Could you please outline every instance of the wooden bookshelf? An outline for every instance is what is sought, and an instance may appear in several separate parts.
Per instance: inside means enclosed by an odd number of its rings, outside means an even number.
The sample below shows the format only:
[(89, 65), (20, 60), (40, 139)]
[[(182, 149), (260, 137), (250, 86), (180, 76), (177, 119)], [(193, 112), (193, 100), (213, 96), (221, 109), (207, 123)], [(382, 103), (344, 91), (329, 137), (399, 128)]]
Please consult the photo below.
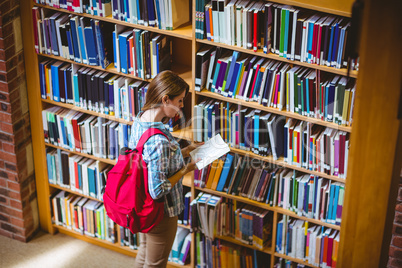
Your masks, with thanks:
[(256, 250), (269, 254), (272, 254), (272, 249), (270, 248), (260, 249), (255, 246), (251, 245), (249, 245), (238, 240), (234, 238), (226, 236), (216, 236), (216, 238), (229, 242), (233, 244), (239, 245), (245, 247)]
[(274, 253), (274, 256), (284, 259), (292, 261), (292, 262), (301, 264), (306, 266), (309, 267), (320, 268), (317, 266), (315, 266), (307, 262), (301, 260), (297, 258), (293, 258), (288, 256), (284, 254)]
[[(342, 69), (336, 69), (336, 68), (313, 64), (304, 62), (296, 61), (292, 61), (282, 57), (276, 54), (270, 53), (266, 54), (260, 49), (256, 52), (250, 49), (246, 49), (242, 47), (228, 45), (222, 43), (214, 42), (206, 40), (196, 39), (196, 42), (208, 45), (213, 46), (225, 48), (231, 50), (235, 50), (244, 53), (252, 55), (256, 55), (260, 57), (271, 59), (292, 64), (299, 66), (307, 67), (313, 69), (323, 71), (330, 73), (346, 76), (348, 71), (344, 68)], [(357, 78), (358, 71), (350, 71), (350, 77)]]
[(289, 210), (284, 209), (280, 207), (272, 207), (271, 205), (261, 202), (256, 201), (245, 197), (229, 194), (222, 192), (217, 191), (206, 188), (195, 187), (196, 190), (223, 197), (229, 199), (236, 200), (243, 203), (251, 205), (255, 207), (264, 208), (262, 209), (268, 210), (282, 214), (288, 215), (294, 218), (300, 219), (306, 221), (319, 225), (320, 225), (337, 230), (341, 230), (339, 225), (330, 224), (319, 220), (309, 218), (302, 216), (297, 215), (296, 213)]
[[(294, 212), (245, 198), (194, 186), (192, 173), (183, 179), (183, 184), (191, 189), (193, 199), (196, 195), (196, 191), (201, 191), (273, 211), (273, 246), (277, 235), (276, 226), (281, 214), (337, 230), (341, 230), (341, 236), (337, 263), (339, 267), (385, 267), (383, 256), (387, 256), (387, 244), (386, 219), (393, 207), (389, 197), (397, 180), (394, 169), (400, 171), (402, 144), (398, 142), (401, 126), (398, 114), (402, 68), (400, 59), (401, 51), (398, 46), (402, 42), (399, 27), (399, 13), (402, 3), (397, 0), (391, 0), (389, 4), (371, 0), (366, 0), (360, 42), (360, 71), (351, 71), (349, 76), (357, 80), (353, 127), (349, 158), (347, 180), (337, 177), (287, 164), (280, 158), (274, 161), (272, 157), (262, 157), (247, 151), (231, 148), (232, 152), (331, 180), (345, 183), (345, 201), (341, 226), (299, 216)], [(40, 93), (38, 64), (41, 59), (48, 58), (140, 80), (134, 76), (120, 73), (112, 65), (105, 69), (78, 63), (59, 57), (43, 54), (37, 55), (34, 49), (31, 7), (35, 6), (134, 28), (141, 29), (174, 37), (176, 53), (173, 60), (173, 71), (177, 72), (190, 86), (191, 98), (191, 111), (199, 98), (215, 99), (269, 112), (352, 133), (352, 126), (341, 126), (321, 120), (262, 106), (255, 103), (229, 98), (207, 91), (194, 92), (195, 70), (195, 56), (199, 48), (204, 45), (223, 48), (288, 63), (338, 75), (346, 76), (347, 70), (294, 61), (290, 61), (275, 55), (195, 38), (195, 11), (196, 1), (192, 0), (192, 23), (171, 31), (160, 30), (156, 28), (137, 25), (113, 19), (85, 14), (80, 14), (33, 3), (33, 1), (23, 0), (20, 5), (24, 47), (28, 93), (31, 123), (32, 141), (35, 161), (36, 183), (40, 224), (42, 229), (52, 234), (57, 231), (85, 241), (135, 257), (136, 251), (113, 243), (82, 235), (69, 229), (52, 224), (49, 200), (50, 193), (56, 189), (67, 190), (62, 187), (48, 184), (45, 147), (64, 149), (44, 142), (42, 116), (41, 112), (48, 105), (55, 105), (127, 124), (132, 122), (83, 110), (74, 106), (41, 99)], [(350, 17), (353, 0), (274, 0), (275, 3), (295, 6), (341, 16)], [(262, 251), (271, 255), (269, 266), (273, 266), (277, 258), (281, 258), (310, 267), (315, 267), (308, 263), (276, 252), (274, 247)], [(174, 137), (193, 141), (193, 132), (190, 125), (172, 133)], [(194, 234), (192, 238), (191, 264), (184, 267), (195, 267), (196, 244)], [(94, 157), (90, 155), (70, 152), (113, 165), (116, 161)], [(248, 246), (242, 243), (226, 237), (220, 239), (246, 247)], [(191, 57), (179, 51), (191, 50)], [(168, 267), (182, 267), (169, 262)]]
[(161, 30), (156, 27), (144, 26), (145, 25), (134, 24), (119, 20), (113, 19), (111, 15), (107, 17), (96, 16), (84, 13), (77, 13), (65, 10), (66, 9), (61, 9), (35, 3), (34, 6), (42, 7), (43, 8), (56, 11), (79, 16), (111, 23), (116, 24), (122, 25), (128, 27), (140, 29), (171, 36), (176, 37), (181, 39), (192, 40), (192, 25), (189, 23), (182, 26), (174, 30), (169, 31), (167, 30)]
[(64, 191), (71, 193), (75, 195), (83, 197), (103, 203), (103, 201), (99, 199), (92, 197), (91, 196), (82, 194), (69, 188), (68, 188), (58, 185), (50, 183), (49, 182), (49, 187), (50, 187)]
[[(127, 74), (120, 72), (114, 67), (113, 63), (111, 64), (105, 69), (99, 66), (94, 66), (86, 64), (80, 63), (58, 56), (56, 56), (42, 53), (37, 55), (49, 58), (56, 60), (65, 62), (94, 69), (101, 71), (105, 71), (110, 73), (113, 74), (130, 78), (137, 80), (150, 82), (153, 79), (145, 79), (131, 75), (132, 74)], [(192, 92), (192, 88), (191, 87), (192, 83), (191, 76), (191, 72), (190, 67), (178, 63), (174, 63), (172, 67), (172, 71), (173, 71), (179, 75), (184, 80), (190, 85), (190, 92)]]
[(309, 122), (326, 127), (328, 127), (339, 130), (349, 132), (353, 131), (351, 126), (344, 126), (314, 118), (300, 115), (295, 113), (264, 106), (255, 102), (252, 102), (226, 97), (216, 93), (214, 93), (204, 89), (205, 90), (199, 91), (195, 91), (195, 95), (203, 96), (208, 98), (215, 99), (231, 103), (237, 104), (242, 106), (260, 110), (276, 114), (285, 116), (290, 118), (294, 118), (298, 120)]

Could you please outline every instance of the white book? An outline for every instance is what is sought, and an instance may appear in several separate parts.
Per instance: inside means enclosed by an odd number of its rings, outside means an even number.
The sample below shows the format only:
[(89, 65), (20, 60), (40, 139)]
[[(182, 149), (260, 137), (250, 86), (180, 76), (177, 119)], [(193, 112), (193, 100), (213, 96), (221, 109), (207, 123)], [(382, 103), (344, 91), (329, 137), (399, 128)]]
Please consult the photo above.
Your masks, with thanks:
[(193, 160), (195, 160), (202, 159), (196, 164), (198, 169), (201, 169), (208, 165), (220, 157), (229, 152), (230, 152), (230, 148), (229, 147), (223, 140), (220, 134), (217, 134), (201, 146), (189, 153)]

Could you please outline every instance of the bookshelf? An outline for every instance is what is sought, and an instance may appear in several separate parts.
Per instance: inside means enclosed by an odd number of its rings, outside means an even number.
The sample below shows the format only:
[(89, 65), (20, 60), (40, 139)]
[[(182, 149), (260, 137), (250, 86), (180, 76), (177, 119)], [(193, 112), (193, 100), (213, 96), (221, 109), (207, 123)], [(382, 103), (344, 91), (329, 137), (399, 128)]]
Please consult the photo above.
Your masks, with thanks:
[[(399, 33), (397, 7), (402, 4), (394, 0), (387, 5), (372, 0), (367, 0), (362, 25), (359, 72), (351, 71), (350, 76), (357, 79), (355, 109), (347, 180), (287, 164), (282, 159), (274, 160), (269, 157), (258, 156), (247, 151), (231, 148), (232, 153), (244, 155), (278, 165), (331, 180), (345, 183), (345, 203), (341, 227), (316, 220), (298, 216), (291, 211), (232, 195), (194, 186), (192, 174), (184, 178), (183, 185), (191, 188), (192, 198), (200, 191), (231, 199), (265, 209), (273, 212), (273, 243), (277, 234), (276, 224), (280, 215), (285, 215), (337, 230), (341, 230), (341, 236), (338, 260), (338, 267), (374, 267), (385, 259), (387, 235), (384, 231), (390, 202), (389, 195), (399, 167), (400, 172), (402, 144), (397, 140), (400, 135), (400, 122), (396, 116), (398, 110), (399, 92), (401, 77), (401, 61), (394, 60), (402, 57), (398, 46), (402, 41)], [(103, 68), (81, 64), (51, 55), (37, 55), (34, 48), (31, 7), (36, 6), (69, 14), (77, 14), (71, 12), (33, 3), (33, 1), (23, 0), (21, 4), (23, 38), (27, 80), (34, 154), (40, 223), (42, 229), (52, 234), (57, 231), (94, 244), (132, 256), (136, 256), (136, 251), (108, 242), (82, 235), (63, 227), (52, 224), (49, 197), (56, 189), (67, 190), (62, 187), (48, 184), (45, 147), (61, 148), (44, 142), (41, 111), (48, 106), (58, 106), (98, 116), (129, 125), (128, 121), (84, 110), (72, 105), (40, 99), (38, 62), (43, 58), (50, 58), (132, 78), (136, 77), (117, 72), (116, 68)], [(192, 23), (171, 31), (127, 23), (113, 19), (83, 14), (78, 14), (81, 16), (170, 36), (174, 38), (173, 68), (190, 86), (190, 96), (187, 103), (188, 109), (186, 114), (191, 115), (192, 107), (197, 104), (200, 97), (219, 100), (292, 118), (352, 133), (352, 127), (344, 126), (259, 105), (255, 103), (225, 97), (205, 90), (200, 92), (195, 92), (195, 55), (202, 45), (220, 47), (266, 58), (310, 68), (314, 70), (345, 76), (346, 70), (288, 60), (273, 54), (264, 53), (195, 38), (195, 21), (194, 14)], [(351, 17), (350, 9), (353, 0), (332, 1), (308, 0), (277, 0), (272, 2), (305, 8), (336, 15)], [(310, 263), (275, 252), (274, 247), (262, 251), (270, 255), (271, 268), (278, 257), (314, 268)], [(172, 133), (175, 137), (193, 141), (192, 126)], [(194, 267), (195, 244), (193, 235), (191, 258), (191, 263), (185, 267)], [(95, 158), (91, 155), (73, 153), (114, 165), (115, 161)], [(239, 241), (225, 237), (220, 238), (235, 244)], [(195, 0), (192, 0), (193, 15), (195, 12)], [(169, 267), (182, 267), (173, 263), (169, 263)], [(380, 105), (382, 109), (374, 109), (373, 105)], [(377, 37), (373, 39), (370, 33), (375, 32)], [(379, 56), (378, 46), (382, 48)], [(391, 30), (384, 31), (384, 26)]]

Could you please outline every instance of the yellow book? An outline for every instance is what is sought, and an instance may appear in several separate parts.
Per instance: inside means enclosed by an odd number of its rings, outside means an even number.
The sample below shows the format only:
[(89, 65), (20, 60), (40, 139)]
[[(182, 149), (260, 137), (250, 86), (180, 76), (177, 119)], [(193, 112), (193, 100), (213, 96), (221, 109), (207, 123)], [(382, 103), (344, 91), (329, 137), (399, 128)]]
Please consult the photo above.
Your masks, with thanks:
[(46, 82), (45, 80), (46, 88), (46, 98), (50, 100), (51, 100), (50, 93), (51, 79), (50, 81), (51, 77), (49, 74), (50, 70), (49, 65), (45, 65), (45, 78)]
[(239, 79), (237, 88), (235, 90), (234, 95), (233, 93), (234, 98), (238, 95), (241, 84), (241, 79), (243, 79), (244, 72), (245, 68), (245, 65), (243, 65), (243, 66), (240, 73), (240, 79)]
[(221, 267), (231, 267), (229, 266), (228, 265), (228, 247), (224, 246), (221, 246), (220, 254), (221, 256)]
[(241, 268), (241, 265), (240, 252), (237, 248), (235, 251), (234, 257), (235, 255), (235, 262), (234, 267), (237, 268)]
[[(228, 266), (226, 267), (233, 267), (234, 265), (234, 255), (233, 253), (234, 249), (230, 247), (228, 249), (228, 256), (227, 261), (228, 259)], [(222, 267), (224, 267), (223, 265)]]
[(347, 89), (345, 90), (344, 101), (342, 115), (342, 125), (346, 125), (346, 123), (348, 119), (348, 115), (349, 101), (349, 95), (351, 95), (350, 93), (350, 89)]
[(206, 184), (206, 188), (211, 189), (212, 183), (214, 178), (215, 172), (218, 164), (218, 160), (220, 159), (218, 159), (214, 161), (211, 165), (209, 176), (208, 176)]
[(268, 103), (268, 107), (271, 107), (274, 102), (275, 93), (276, 85), (279, 82), (277, 81), (278, 79), (276, 74), (274, 77), (274, 84), (272, 89), (272, 93), (271, 96), (267, 96), (271, 98), (270, 99)]
[(213, 181), (212, 182), (211, 188), (212, 190), (216, 190), (218, 184), (222, 171), (224, 165), (224, 161), (220, 159), (218, 159), (218, 162), (217, 167), (215, 172)]
[(223, 104), (224, 106), (223, 102), (220, 102), (219, 106), (220, 116), (219, 120), (220, 130), (221, 135), (223, 139), (225, 139), (225, 135), (224, 122), (224, 113)]
[(289, 88), (290, 76), (288, 72), (286, 72), (286, 111), (289, 111), (290, 110), (290, 106), (289, 93), (290, 95), (289, 91)]

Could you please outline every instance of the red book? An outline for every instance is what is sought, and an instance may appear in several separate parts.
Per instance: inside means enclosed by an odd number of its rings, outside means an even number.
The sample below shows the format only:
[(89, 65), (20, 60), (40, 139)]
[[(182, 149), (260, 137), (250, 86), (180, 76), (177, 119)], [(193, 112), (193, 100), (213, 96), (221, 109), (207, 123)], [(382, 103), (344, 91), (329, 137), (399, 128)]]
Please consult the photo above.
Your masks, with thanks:
[(81, 113), (77, 113), (71, 120), (72, 125), (73, 129), (73, 133), (75, 146), (75, 150), (80, 153), (82, 148), (81, 143), (81, 137), (78, 125), (78, 121), (85, 115)]
[(135, 75), (134, 72), (134, 65), (133, 58), (135, 54), (133, 53), (134, 41), (133, 43), (134, 38), (132, 35), (129, 39), (129, 54), (128, 52), (130, 66), (129, 71), (130, 74)]
[(312, 58), (312, 62), (310, 63), (315, 63), (315, 59), (317, 46), (317, 41), (318, 29), (317, 31), (318, 25), (316, 24), (314, 24), (313, 30), (313, 34), (312, 51), (311, 50)]
[(327, 254), (327, 266), (330, 267), (331, 267), (332, 263), (333, 244), (333, 235), (332, 235), (328, 237), (328, 241)]
[(260, 65), (261, 64), (257, 63), (256, 71), (254, 77), (251, 89), (249, 95), (249, 99), (251, 102), (253, 95), (253, 93), (255, 89), (254, 90), (255, 86), (255, 83), (257, 79), (260, 69)]
[(74, 162), (74, 168), (75, 184), (75, 188), (78, 189), (82, 190), (79, 184), (78, 166), (78, 162)]
[(129, 98), (131, 99), (131, 103), (130, 112), (131, 118), (134, 122), (135, 116), (136, 118), (135, 111), (135, 104), (134, 89), (131, 87), (129, 87)]
[(320, 63), (321, 51), (321, 47), (322, 31), (322, 27), (320, 24), (318, 27), (317, 47), (316, 54), (316, 64), (319, 65)]
[(254, 27), (253, 32), (253, 48), (254, 52), (257, 52), (258, 48), (258, 42), (257, 40), (258, 36), (257, 32), (258, 26), (258, 12), (256, 9), (253, 14), (254, 21), (253, 26)]

